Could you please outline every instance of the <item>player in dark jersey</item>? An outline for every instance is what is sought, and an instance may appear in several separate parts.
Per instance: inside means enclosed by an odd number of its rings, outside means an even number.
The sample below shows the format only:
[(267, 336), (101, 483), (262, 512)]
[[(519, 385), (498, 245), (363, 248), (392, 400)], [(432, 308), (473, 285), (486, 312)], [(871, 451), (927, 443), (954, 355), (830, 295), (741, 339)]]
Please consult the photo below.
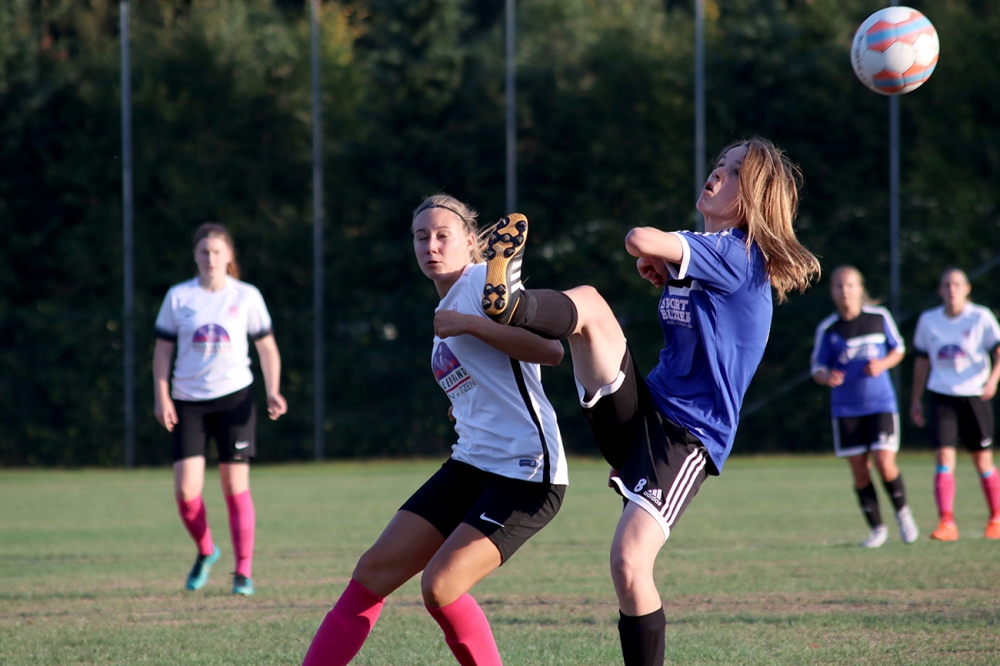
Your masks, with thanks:
[[(412, 227), (414, 251), (422, 272), (433, 281), (441, 299), (436, 309), (431, 367), (439, 384), (450, 400), (458, 438), (449, 461), (399, 509), (374, 545), (359, 559), (350, 583), (315, 635), (304, 662), (305, 666), (339, 666), (348, 663), (361, 648), (380, 613), (385, 597), (421, 571), (422, 598), (429, 613), (438, 623), (460, 665), (497, 666), (502, 663), (488, 621), (469, 591), (552, 519), (560, 507), (568, 479), (564, 453), (554, 411), (541, 386), (539, 364), (557, 365), (563, 358), (562, 344), (525, 331), (500, 325), (487, 318), (479, 306), (486, 273), (474, 210), (451, 196), (440, 194), (428, 198), (413, 212)], [(507, 220), (521, 221), (525, 217), (513, 214)]]
[[(255, 534), (255, 511), (249, 487), (249, 462), (255, 455), (255, 415), (248, 339), (255, 342), (265, 383), (270, 418), (277, 419), (288, 410), (280, 391), (280, 356), (271, 328), (271, 319), (258, 289), (240, 280), (232, 238), (223, 226), (209, 223), (200, 226), (194, 234), (194, 253), (199, 276), (170, 288), (156, 320), (156, 342), (153, 361), (155, 413), (158, 422), (172, 433), (176, 501), (182, 521), (198, 548), (198, 555), (185, 583), (188, 590), (198, 590), (206, 584), (212, 565), (220, 558), (220, 551), (213, 541), (202, 499), (205, 467), (205, 452), (209, 437), (216, 439), (220, 478), (229, 516), (231, 537), (236, 561), (232, 593), (245, 596), (253, 594), (252, 563)], [(178, 352), (171, 377), (171, 362), (175, 348)]]
[[(1000, 480), (992, 455), (994, 420), (992, 401), (1000, 381), (1000, 325), (990, 309), (968, 301), (971, 288), (967, 277), (961, 269), (949, 268), (941, 276), (938, 290), (944, 304), (921, 313), (914, 336), (915, 358), (910, 414), (915, 424), (922, 427), (928, 422), (932, 441), (937, 451), (937, 465), (935, 479), (935, 497), (939, 511), (939, 524), (930, 538), (943, 541), (958, 540), (959, 534), (953, 512), (955, 487), (954, 474), (957, 446), (961, 443), (971, 454), (990, 513), (984, 534), (986, 539), (1000, 539)], [(928, 395), (928, 414), (925, 418), (922, 402), (925, 387)]]
[(814, 349), (811, 358), (811, 374), (818, 384), (830, 387), (835, 450), (836, 456), (847, 458), (853, 476), (855, 489), (862, 511), (870, 526), (870, 534), (861, 546), (876, 548), (886, 543), (888, 531), (882, 520), (875, 487), (871, 480), (869, 456), (873, 458), (895, 509), (897, 523), (904, 543), (913, 543), (920, 534), (907, 503), (903, 477), (896, 463), (899, 440), (898, 408), (894, 388), (887, 371), (899, 364), (905, 353), (904, 343), (888, 310), (874, 305), (867, 293), (861, 273), (854, 266), (840, 266), (833, 271), (830, 292), (838, 311), (824, 319), (816, 329)]
[(756, 138), (731, 144), (721, 152), (697, 202), (707, 233), (667, 232), (648, 227), (632, 229), (625, 238), (625, 249), (637, 259), (638, 273), (663, 290), (657, 309), (665, 341), (657, 365), (644, 380), (633, 362), (623, 330), (605, 300), (591, 287), (578, 287), (568, 291), (524, 290), (519, 279), (526, 229), (510, 226), (496, 229), (490, 237), (487, 283), (483, 295), (484, 311), (497, 320), (569, 343), (581, 402), (602, 453), (613, 469), (611, 481), (627, 501), (612, 543), (611, 570), (620, 608), (619, 634), (626, 666), (664, 663), (665, 617), (653, 577), (654, 560), (678, 519), (707, 476), (719, 474), (732, 447), (743, 397), (764, 352), (772, 314), (772, 286), (780, 304), (791, 289), (804, 290), (820, 269), (818, 261), (796, 239), (792, 225), (798, 202), (798, 171), (772, 143)]

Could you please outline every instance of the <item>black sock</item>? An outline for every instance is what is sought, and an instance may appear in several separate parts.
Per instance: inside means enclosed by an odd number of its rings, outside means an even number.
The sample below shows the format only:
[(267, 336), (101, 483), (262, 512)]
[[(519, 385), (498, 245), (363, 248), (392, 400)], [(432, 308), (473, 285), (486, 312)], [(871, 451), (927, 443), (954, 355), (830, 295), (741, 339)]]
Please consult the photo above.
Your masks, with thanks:
[(666, 622), (662, 607), (648, 615), (636, 616), (629, 616), (620, 612), (619, 631), (623, 657), (625, 666), (663, 666), (665, 649), (665, 630)]
[(897, 512), (907, 505), (906, 494), (902, 474), (900, 473), (893, 481), (887, 482), (883, 480), (885, 488), (891, 499), (895, 509)]
[(880, 513), (876, 491), (874, 485), (870, 482), (865, 488), (855, 489), (858, 497), (861, 508), (871, 528), (875, 528), (883, 525), (882, 519)]
[(562, 292), (548, 289), (539, 289), (535, 290), (522, 290), (514, 311), (508, 323), (531, 331), (544, 338), (561, 340), (570, 336), (575, 330), (578, 320), (577, 310), (572, 300)]

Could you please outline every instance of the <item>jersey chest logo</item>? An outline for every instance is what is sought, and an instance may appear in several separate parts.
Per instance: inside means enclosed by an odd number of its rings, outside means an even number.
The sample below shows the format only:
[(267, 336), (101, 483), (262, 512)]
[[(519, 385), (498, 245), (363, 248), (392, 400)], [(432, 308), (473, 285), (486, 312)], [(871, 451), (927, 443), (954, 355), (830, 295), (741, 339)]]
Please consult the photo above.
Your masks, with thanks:
[(230, 352), (232, 347), (230, 337), (228, 333), (223, 327), (216, 324), (206, 324), (195, 330), (192, 337), (192, 346), (193, 350), (204, 354), (225, 353)]
[(952, 368), (958, 372), (963, 371), (972, 365), (972, 361), (961, 347), (954, 345), (945, 345), (938, 350), (937, 357), (938, 363), (940, 367)]
[(691, 304), (690, 291), (701, 289), (696, 280), (689, 278), (683, 279), (670, 279), (659, 303), (658, 311), (661, 321), (665, 324), (683, 326), (689, 328), (693, 328), (691, 316)]
[(441, 342), (435, 350), (432, 359), (432, 370), (439, 384), (449, 398), (454, 401), (457, 397), (469, 391), (477, 386), (473, 378), (461, 364), (445, 342)]

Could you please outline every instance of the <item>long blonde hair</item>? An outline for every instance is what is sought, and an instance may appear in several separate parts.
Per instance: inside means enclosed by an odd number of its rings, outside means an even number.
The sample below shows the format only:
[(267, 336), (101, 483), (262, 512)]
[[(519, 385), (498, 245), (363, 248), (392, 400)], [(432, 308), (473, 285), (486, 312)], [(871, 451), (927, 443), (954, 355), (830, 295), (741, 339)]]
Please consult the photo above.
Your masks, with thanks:
[(747, 140), (735, 142), (722, 150), (715, 163), (735, 147), (746, 147), (747, 151), (740, 168), (738, 211), (747, 234), (748, 246), (756, 242), (764, 257), (768, 277), (777, 294), (778, 303), (786, 302), (788, 292), (794, 289), (802, 293), (821, 272), (819, 261), (796, 239), (793, 223), (798, 207), (798, 191), (801, 181), (801, 171), (771, 142), (758, 136)]
[(412, 213), (411, 224), (421, 212), (431, 208), (440, 208), (450, 211), (460, 218), (462, 222), (463, 233), (476, 235), (476, 242), (472, 250), (470, 260), (474, 263), (485, 263), (486, 238), (491, 228), (480, 231), (477, 222), (478, 214), (476, 210), (454, 197), (444, 193), (440, 193), (425, 198)]

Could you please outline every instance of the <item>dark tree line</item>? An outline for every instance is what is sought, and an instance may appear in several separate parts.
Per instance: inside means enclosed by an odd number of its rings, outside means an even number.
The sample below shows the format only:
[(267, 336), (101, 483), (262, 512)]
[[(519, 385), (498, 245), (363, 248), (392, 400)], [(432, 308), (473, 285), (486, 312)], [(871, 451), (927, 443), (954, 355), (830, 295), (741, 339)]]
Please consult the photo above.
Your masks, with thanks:
[[(322, 3), (322, 80), (325, 117), (327, 451), (330, 456), (441, 455), (452, 441), (446, 399), (434, 385), (428, 366), (434, 291), (415, 266), (409, 236), (410, 212), (423, 196), (445, 190), (481, 209), (484, 223), (504, 214), (503, 4), (481, 0), (359, 0)], [(305, 459), (312, 455), (312, 257), (308, 10), (297, 0), (166, 0), (133, 3), (133, 46), (139, 463), (160, 464), (168, 458), (167, 437), (151, 417), (152, 322), (167, 287), (194, 274), (189, 237), (199, 222), (219, 221), (234, 231), (245, 278), (260, 288), (274, 316), (291, 413), (276, 423), (260, 422), (262, 460)], [(0, 457), (4, 465), (122, 463), (122, 253), (118, 4), (110, 0), (10, 0), (0, 5)], [(563, 288), (589, 282), (610, 297), (642, 365), (650, 368), (660, 344), (653, 291), (639, 279), (621, 241), (632, 225), (693, 228), (693, 3), (669, 0), (524, 0), (518, 3), (518, 205), (533, 223), (526, 269), (532, 284)], [(709, 0), (707, 27), (708, 142), (713, 151), (734, 138), (761, 133), (785, 148), (806, 174), (798, 232), (827, 268), (851, 262), (863, 270), (873, 295), (888, 297), (888, 103), (853, 79), (847, 52), (856, 25), (884, 3), (870, 0)], [(910, 1), (936, 24), (942, 44), (941, 62), (929, 84), (902, 99), (902, 323), (908, 337), (944, 266), (975, 268), (1000, 253), (1000, 6), (986, 0)], [(777, 309), (769, 347), (746, 401), (773, 400), (743, 420), (736, 451), (829, 450), (827, 394), (809, 383), (775, 394), (807, 366), (814, 325), (832, 309), (825, 281)], [(570, 451), (596, 453), (575, 404), (570, 365), (545, 372)], [(973, 280), (975, 300), (1000, 306), (995, 272)], [(922, 434), (907, 432), (903, 445), (919, 446)], [(900, 380), (908, 395), (908, 362)]]

